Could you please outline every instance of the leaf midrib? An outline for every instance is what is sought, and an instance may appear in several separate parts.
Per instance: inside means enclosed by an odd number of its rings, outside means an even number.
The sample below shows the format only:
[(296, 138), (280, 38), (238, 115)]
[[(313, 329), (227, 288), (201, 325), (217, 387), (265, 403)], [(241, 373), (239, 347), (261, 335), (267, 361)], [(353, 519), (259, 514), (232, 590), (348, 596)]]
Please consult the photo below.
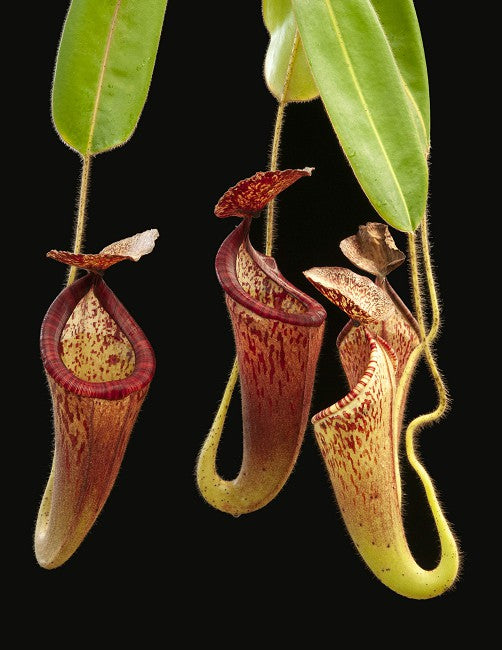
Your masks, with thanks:
[(110, 25), (109, 32), (100, 71), (96, 93), (95, 101), (89, 129), (89, 136), (86, 149), (87, 156), (92, 148), (92, 144), (99, 106), (105, 73), (110, 51), (111, 44), (114, 32), (116, 26), (118, 13), (122, 2), (122, 0), (117, 0), (115, 10)]
[(373, 131), (377, 140), (396, 186), (399, 196), (401, 199), (410, 223), (411, 225), (411, 219), (408, 207), (399, 182), (384, 145), (381, 139), (375, 124), (371, 116), (369, 108), (359, 84), (347, 49), (335, 15), (334, 15), (330, 0), (325, 0), (325, 3), (343, 54), (345, 60), (358, 95), (365, 110), (364, 112)]

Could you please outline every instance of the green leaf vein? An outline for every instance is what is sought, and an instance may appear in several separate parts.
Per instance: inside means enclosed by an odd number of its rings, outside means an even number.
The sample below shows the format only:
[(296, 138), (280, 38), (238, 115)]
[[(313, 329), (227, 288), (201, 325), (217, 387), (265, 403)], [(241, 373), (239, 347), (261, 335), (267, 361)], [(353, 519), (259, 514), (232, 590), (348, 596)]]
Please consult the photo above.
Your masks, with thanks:
[(96, 96), (92, 114), (89, 132), (89, 136), (87, 146), (87, 152), (91, 151), (94, 133), (99, 107), (102, 89), (111, 46), (116, 25), (118, 15), (122, 0), (117, 0), (115, 10), (110, 25), (110, 27), (99, 76), (96, 92)]
[(399, 195), (405, 208), (406, 213), (410, 218), (408, 207), (399, 182), (384, 145), (381, 139), (377, 128), (371, 116), (370, 110), (360, 86), (356, 75), (336, 17), (333, 12), (330, 0), (324, 0), (330, 17), (345, 60), (355, 87), (364, 109), (365, 114), (370, 125), (373, 131), (387, 163)]

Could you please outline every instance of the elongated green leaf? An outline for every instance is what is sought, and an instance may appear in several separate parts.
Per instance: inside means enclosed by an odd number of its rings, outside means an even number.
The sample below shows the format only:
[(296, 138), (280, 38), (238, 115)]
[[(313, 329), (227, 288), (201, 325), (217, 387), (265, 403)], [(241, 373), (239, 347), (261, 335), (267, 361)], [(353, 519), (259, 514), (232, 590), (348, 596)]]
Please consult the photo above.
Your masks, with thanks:
[(417, 228), (426, 210), (429, 176), (427, 163), (429, 120), (427, 81), (420, 33), (413, 4), (410, 0), (320, 0), (291, 0), (306, 54), (321, 97), (336, 134), (358, 181), (379, 215), (390, 225), (401, 231), (410, 232)]
[(123, 144), (131, 137), (143, 109), (150, 85), (167, 4), (167, 0), (72, 0), (66, 19), (59, 48), (52, 91), (52, 118), (60, 137), (71, 147), (83, 155), (96, 154)]
[(430, 144), (430, 103), (428, 77), (424, 49), (419, 25), (414, 7), (413, 0), (371, 0), (384, 30), (400, 71), (405, 89), (409, 96), (413, 107), (416, 112), (418, 133), (423, 137), (424, 147), (428, 151)]
[(290, 60), (293, 54), (291, 74), (287, 86), (284, 100), (288, 102), (299, 101), (307, 101), (315, 98), (319, 95), (315, 82), (312, 77), (301, 41), (299, 42), (295, 52), (293, 52), (295, 35), (297, 27), (290, 0), (262, 0), (262, 12), (265, 25), (270, 35), (270, 42), (266, 53), (264, 65), (264, 75), (267, 86), (272, 94), (280, 101), (284, 92), (286, 78)]

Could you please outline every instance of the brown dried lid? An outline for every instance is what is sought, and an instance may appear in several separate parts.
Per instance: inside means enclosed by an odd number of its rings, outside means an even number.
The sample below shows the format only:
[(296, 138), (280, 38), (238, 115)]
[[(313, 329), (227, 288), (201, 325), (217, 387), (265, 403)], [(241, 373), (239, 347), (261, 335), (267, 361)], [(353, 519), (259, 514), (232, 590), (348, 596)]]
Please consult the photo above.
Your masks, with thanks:
[(385, 276), (404, 262), (406, 256), (397, 247), (386, 224), (370, 222), (359, 227), (358, 233), (341, 241), (340, 247), (345, 256), (357, 267), (378, 276)]

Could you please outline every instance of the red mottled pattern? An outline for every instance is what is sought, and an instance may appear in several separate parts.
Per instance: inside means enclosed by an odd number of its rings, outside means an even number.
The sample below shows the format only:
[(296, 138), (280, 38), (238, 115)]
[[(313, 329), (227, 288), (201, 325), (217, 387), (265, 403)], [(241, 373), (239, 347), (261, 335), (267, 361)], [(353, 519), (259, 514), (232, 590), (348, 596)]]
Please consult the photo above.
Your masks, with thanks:
[(71, 393), (48, 375), (48, 381), (53, 403), (55, 448), (54, 455), (54, 480), (50, 512), (45, 514), (46, 529), (38, 551), (41, 556), (48, 558), (52, 555), (61, 559), (72, 555), (90, 529), (104, 505), (117, 477), (132, 429), (149, 388), (145, 386), (121, 399), (113, 400), (85, 397)]
[(419, 345), (420, 341), (418, 323), (391, 286), (387, 279), (385, 279), (378, 285), (384, 290), (394, 303), (394, 309), (391, 317), (374, 328), (375, 333), (381, 336), (394, 350), (398, 358), (397, 381), (399, 381), (405, 366), (412, 351)]
[[(130, 434), (148, 390), (155, 371), (155, 355), (145, 335), (101, 278), (94, 274), (88, 274), (63, 290), (51, 305), (42, 323), (40, 339), (41, 352), (53, 403), (55, 445), (50, 498), (40, 511), (35, 540), (35, 551), (39, 564), (47, 568), (59, 567), (74, 553), (93, 524), (107, 499), (118, 474)], [(80, 364), (101, 370), (97, 381), (87, 381), (87, 371)], [(111, 380), (105, 382), (107, 365), (114, 369)], [(123, 359), (129, 357), (129, 363), (122, 364), (118, 354), (119, 350)]]
[(78, 378), (91, 382), (100, 382), (123, 379), (133, 373), (135, 365), (135, 357), (133, 348), (126, 337), (117, 324), (101, 306), (92, 289), (78, 303), (67, 322), (61, 334), (61, 358), (66, 367), (74, 373)]
[(263, 489), (263, 482), (270, 481), (277, 489), (285, 481), (294, 465), (302, 442), (308, 419), (316, 366), (322, 340), (324, 323), (317, 327), (293, 325), (275, 320), (266, 319), (244, 307), (227, 296), (227, 304), (232, 321), (239, 365), (243, 426), (243, 456), (241, 475), (246, 477), (248, 483), (255, 482)]
[(47, 253), (47, 256), (63, 263), (93, 272), (100, 273), (117, 263), (124, 260), (137, 261), (144, 255), (150, 253), (153, 249), (155, 245), (155, 241), (159, 235), (157, 229), (151, 229), (113, 243), (103, 248), (101, 252), (97, 254), (90, 254), (74, 253), (67, 251), (62, 251), (52, 250)]
[[(378, 278), (377, 285), (391, 301), (392, 308), (386, 320), (359, 326), (352, 320), (344, 327), (337, 340), (340, 357), (351, 389), (347, 395), (312, 418), (316, 439), (327, 468), (337, 501), (348, 531), (358, 549), (371, 567), (375, 567), (375, 558), (385, 557), (390, 548), (407, 548), (406, 537), (402, 522), (399, 465), (399, 442), (407, 393), (411, 379), (411, 373), (399, 404), (396, 400), (396, 388), (411, 353), (419, 345), (418, 328), (414, 318), (384, 278)], [(381, 571), (390, 571), (389, 567), (384, 565)]]
[[(284, 278), (278, 269), (275, 260), (271, 257), (260, 254), (252, 247), (248, 236), (251, 220), (246, 219), (225, 239), (216, 256), (215, 265), (217, 276), (225, 293), (244, 307), (266, 319), (271, 319), (295, 325), (317, 327), (326, 321), (326, 313), (323, 307), (315, 300), (295, 287)], [(239, 259), (242, 253), (243, 259)]]
[(393, 309), (393, 305), (389, 297), (366, 276), (362, 276), (348, 269), (337, 267), (316, 267), (303, 272), (307, 278), (322, 294), (341, 309), (351, 318), (362, 323), (377, 323), (387, 318)]
[[(154, 375), (156, 366), (154, 352), (146, 336), (121, 303), (100, 277), (94, 274), (88, 274), (62, 291), (52, 304), (44, 318), (41, 329), (40, 342), (42, 359), (46, 372), (67, 390), (79, 395), (112, 400), (120, 399), (149, 385)], [(122, 378), (96, 382), (83, 379), (66, 367), (61, 356), (61, 335), (79, 301), (91, 291), (109, 317), (104, 322), (116, 321), (117, 327), (128, 340), (134, 354), (134, 368), (131, 374)], [(104, 349), (104, 355), (102, 359), (103, 367), (111, 362), (109, 353)]]
[[(393, 300), (395, 307), (393, 317), (384, 323), (380, 323), (375, 331), (391, 345), (396, 354), (398, 361), (398, 365), (396, 373), (396, 383), (401, 382), (404, 369), (414, 349), (419, 346), (420, 342), (418, 323), (387, 280), (383, 279), (380, 286)], [(401, 435), (409, 390), (413, 380), (413, 375), (420, 357), (416, 358), (412, 365), (408, 366), (408, 374), (401, 393), (401, 402), (395, 407), (399, 409), (398, 424), (398, 435)]]
[(303, 313), (307, 311), (307, 306), (290, 293), (286, 287), (280, 285), (273, 279), (258, 267), (256, 263), (246, 249), (245, 242), (240, 247), (236, 262), (236, 275), (241, 286), (244, 291), (264, 305), (290, 313)]
[[(418, 325), (413, 316), (392, 288), (385, 278), (379, 285), (387, 294), (393, 303), (393, 309), (390, 316), (383, 322), (367, 325), (368, 329), (375, 335), (380, 336), (391, 348), (396, 358), (396, 383), (400, 381), (405, 367), (412, 352), (419, 344)], [(362, 343), (361, 330), (351, 320), (339, 335), (337, 342), (341, 361), (350, 386), (355, 386), (364, 371), (366, 345)], [(399, 405), (399, 433), (400, 435), (408, 393), (416, 364), (415, 365), (409, 368), (409, 377), (402, 393), (402, 399)]]
[(221, 218), (235, 216), (245, 218), (255, 216), (275, 197), (299, 179), (305, 176), (310, 176), (313, 168), (305, 168), (303, 169), (290, 169), (274, 171), (258, 172), (251, 177), (241, 181), (227, 191), (219, 200), (214, 211), (215, 215)]
[(370, 545), (386, 545), (393, 542), (390, 536), (396, 531), (402, 531), (402, 524), (398, 490), (399, 476), (397, 449), (398, 440), (392, 428), (392, 416), (395, 396), (394, 359), (389, 356), (387, 346), (374, 338), (366, 331), (366, 344), (368, 360), (367, 368), (356, 388), (337, 404), (314, 418), (314, 429), (316, 438), (330, 476), (338, 504), (349, 532), (355, 541), (364, 538)]
[(276, 495), (288, 478), (297, 458), (303, 439), (308, 420), (317, 363), (322, 341), (326, 313), (320, 304), (293, 286), (281, 275), (273, 258), (259, 254), (251, 245), (248, 238), (250, 223), (246, 220), (228, 236), (218, 252), (216, 260), (217, 275), (226, 294), (226, 301), (232, 322), (238, 359), (243, 421), (243, 455), (240, 473), (234, 482), (239, 488), (243, 501), (249, 500), (249, 511), (262, 507)]
[(52, 250), (47, 253), (47, 257), (51, 258), (62, 263), (95, 272), (102, 272), (118, 262), (126, 260), (133, 260), (131, 256), (102, 254), (76, 254), (66, 251), (60, 251)]
[(355, 326), (351, 320), (346, 334), (338, 344), (338, 349), (341, 362), (348, 381), (348, 385), (350, 389), (354, 388), (363, 376), (366, 371), (368, 364), (370, 350), (367, 344), (367, 337), (365, 327)]

